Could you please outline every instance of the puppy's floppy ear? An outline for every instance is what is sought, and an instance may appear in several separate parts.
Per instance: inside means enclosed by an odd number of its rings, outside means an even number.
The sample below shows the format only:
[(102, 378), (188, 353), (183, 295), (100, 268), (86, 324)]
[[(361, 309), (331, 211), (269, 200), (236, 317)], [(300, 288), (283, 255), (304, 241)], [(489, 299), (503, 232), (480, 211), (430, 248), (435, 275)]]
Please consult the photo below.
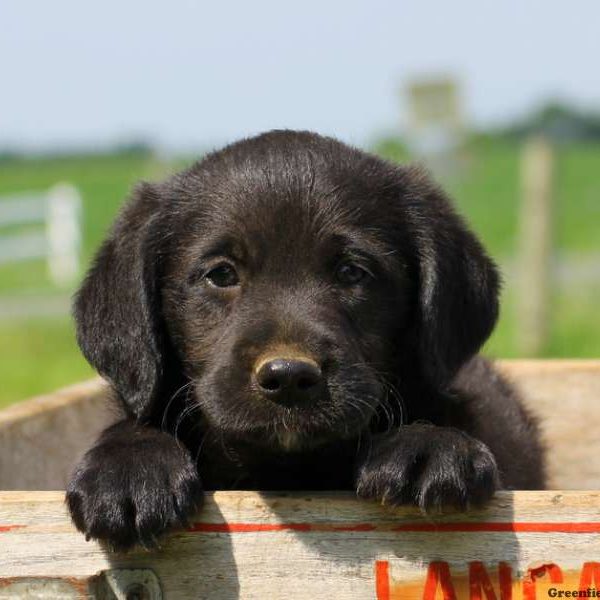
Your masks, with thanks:
[(78, 342), (85, 357), (114, 387), (131, 413), (142, 420), (160, 390), (164, 366), (157, 286), (158, 272), (158, 197), (150, 184), (141, 184), (135, 190), (117, 220), (110, 235), (98, 252), (95, 261), (76, 296), (74, 306)]
[(447, 386), (462, 365), (477, 352), (492, 331), (498, 316), (499, 275), (496, 268), (479, 241), (453, 209), (442, 190), (435, 185), (422, 170), (411, 168), (406, 173), (410, 189), (409, 212), (415, 239), (419, 278), (417, 341), (423, 373), (429, 382), (439, 389)]

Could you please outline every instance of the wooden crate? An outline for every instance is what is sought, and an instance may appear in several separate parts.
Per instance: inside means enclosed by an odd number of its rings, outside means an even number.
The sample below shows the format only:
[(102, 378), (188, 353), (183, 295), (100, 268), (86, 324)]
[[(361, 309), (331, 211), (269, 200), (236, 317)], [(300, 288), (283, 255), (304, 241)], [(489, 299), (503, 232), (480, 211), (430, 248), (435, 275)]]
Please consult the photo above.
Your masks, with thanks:
[(503, 361), (499, 367), (520, 387), (529, 406), (539, 416), (549, 453), (550, 480), (556, 491), (499, 493), (487, 509), (428, 518), (412, 508), (394, 509), (356, 500), (352, 494), (263, 494), (247, 492), (221, 492), (211, 495), (189, 530), (172, 534), (156, 552), (140, 550), (127, 554), (111, 554), (73, 530), (65, 510), (63, 493), (39, 489), (63, 488), (69, 469), (99, 429), (114, 418), (105, 409), (106, 387), (98, 380), (0, 412), (0, 488), (5, 490), (34, 489), (38, 491), (0, 491), (0, 598), (210, 598), (405, 599), (442, 600), (531, 600), (553, 597), (573, 597), (573, 591), (600, 597), (600, 492), (586, 491), (600, 488), (599, 430), (600, 361)]

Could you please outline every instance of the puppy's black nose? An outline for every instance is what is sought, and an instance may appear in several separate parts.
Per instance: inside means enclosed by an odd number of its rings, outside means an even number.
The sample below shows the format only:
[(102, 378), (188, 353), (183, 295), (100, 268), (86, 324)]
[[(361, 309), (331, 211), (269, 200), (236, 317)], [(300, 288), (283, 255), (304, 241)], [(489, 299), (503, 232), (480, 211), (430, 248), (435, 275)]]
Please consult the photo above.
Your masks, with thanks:
[(256, 380), (262, 392), (278, 400), (286, 398), (301, 399), (308, 397), (322, 381), (322, 372), (315, 362), (308, 360), (278, 358), (261, 363), (255, 374)]

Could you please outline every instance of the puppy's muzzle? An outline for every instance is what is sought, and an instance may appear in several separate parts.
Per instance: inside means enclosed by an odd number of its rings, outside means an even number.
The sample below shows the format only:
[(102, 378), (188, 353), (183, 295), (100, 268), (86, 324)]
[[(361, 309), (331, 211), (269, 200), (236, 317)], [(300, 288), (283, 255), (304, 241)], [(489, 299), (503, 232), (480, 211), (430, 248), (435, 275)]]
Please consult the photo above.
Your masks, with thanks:
[(306, 356), (296, 356), (294, 357), (267, 357), (258, 362), (254, 371), (254, 378), (262, 394), (275, 402), (286, 404), (302, 403), (312, 399), (322, 391), (324, 381), (322, 372), (317, 362)]

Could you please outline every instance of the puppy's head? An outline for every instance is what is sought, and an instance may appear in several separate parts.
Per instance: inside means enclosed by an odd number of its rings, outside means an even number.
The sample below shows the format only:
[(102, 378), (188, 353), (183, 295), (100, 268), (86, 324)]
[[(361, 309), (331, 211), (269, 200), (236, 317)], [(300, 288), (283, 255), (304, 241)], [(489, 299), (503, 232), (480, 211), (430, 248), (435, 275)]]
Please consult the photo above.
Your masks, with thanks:
[(478, 242), (452, 210), (442, 193), (418, 170), (400, 168), (328, 138), (297, 132), (273, 132), (231, 145), (161, 185), (140, 187), (120, 216), (77, 297), (75, 308), (80, 345), (88, 359), (110, 380), (137, 418), (150, 419), (160, 415), (184, 378), (189, 401), (209, 424), (225, 434), (286, 447), (301, 447), (338, 437), (351, 436), (365, 428), (379, 411), (399, 417), (394, 407), (394, 385), (405, 377), (418, 378), (433, 389), (447, 386), (461, 365), (478, 349), (491, 331), (497, 315), (497, 273)]

